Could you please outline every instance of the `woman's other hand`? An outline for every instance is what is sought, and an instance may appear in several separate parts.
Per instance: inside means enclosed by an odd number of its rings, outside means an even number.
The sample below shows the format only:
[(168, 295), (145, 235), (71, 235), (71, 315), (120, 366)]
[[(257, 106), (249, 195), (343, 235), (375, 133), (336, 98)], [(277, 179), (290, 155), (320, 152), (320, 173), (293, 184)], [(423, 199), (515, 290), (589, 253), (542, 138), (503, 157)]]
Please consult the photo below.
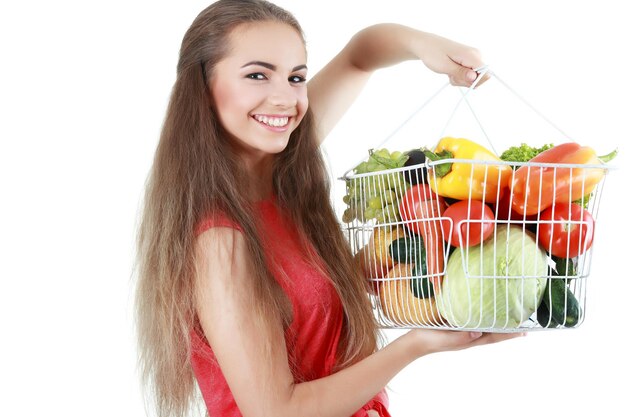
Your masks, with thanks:
[[(451, 85), (470, 87), (479, 75), (475, 70), (485, 65), (478, 49), (465, 45), (431, 33), (424, 32), (420, 32), (420, 36), (417, 37), (416, 42), (417, 54), (426, 66), (434, 72), (448, 75)], [(481, 84), (489, 78), (487, 73), (481, 79), (477, 85)]]
[(495, 333), (462, 331), (442, 330), (420, 329), (415, 329), (408, 332), (405, 336), (411, 339), (411, 345), (415, 347), (417, 356), (421, 356), (432, 353), (447, 351), (453, 351), (460, 350), (476, 346), (491, 344), (524, 336), (527, 333)]

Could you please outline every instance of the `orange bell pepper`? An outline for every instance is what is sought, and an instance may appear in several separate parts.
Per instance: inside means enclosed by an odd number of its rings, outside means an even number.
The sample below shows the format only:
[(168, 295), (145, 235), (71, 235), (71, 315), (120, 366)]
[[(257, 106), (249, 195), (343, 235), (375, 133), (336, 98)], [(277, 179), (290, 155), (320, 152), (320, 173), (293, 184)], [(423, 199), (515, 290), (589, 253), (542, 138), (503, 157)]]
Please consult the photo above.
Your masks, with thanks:
[(539, 154), (528, 162), (536, 163), (559, 164), (571, 164), (575, 167), (533, 166), (524, 165), (513, 173), (509, 183), (512, 195), (511, 206), (517, 213), (525, 215), (534, 215), (555, 203), (571, 203), (591, 193), (604, 176), (606, 169), (599, 167), (588, 167), (584, 165), (600, 165), (616, 156), (617, 150), (608, 155), (599, 157), (591, 147), (582, 146), (576, 143), (572, 142), (558, 145)]

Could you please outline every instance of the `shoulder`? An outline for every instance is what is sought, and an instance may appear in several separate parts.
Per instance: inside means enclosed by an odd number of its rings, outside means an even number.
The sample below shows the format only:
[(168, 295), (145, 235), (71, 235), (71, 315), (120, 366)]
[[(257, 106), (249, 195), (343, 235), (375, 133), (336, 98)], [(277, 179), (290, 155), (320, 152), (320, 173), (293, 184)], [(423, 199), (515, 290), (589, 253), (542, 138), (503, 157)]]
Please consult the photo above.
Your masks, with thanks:
[(241, 256), (241, 251), (246, 249), (245, 239), (241, 230), (238, 228), (227, 225), (220, 225), (218, 226), (212, 226), (207, 228), (198, 235), (196, 239), (196, 254), (199, 261), (208, 260), (217, 261), (223, 264), (227, 264), (236, 258)]
[(211, 227), (197, 237), (195, 248), (195, 294), (205, 300), (200, 305), (205, 305), (209, 301), (216, 305), (223, 305), (232, 297), (246, 299), (250, 299), (250, 294), (244, 290), (252, 272), (251, 268), (250, 255), (245, 237), (241, 231), (230, 227)]
[(207, 216), (200, 222), (196, 228), (196, 236), (200, 237), (199, 236), (205, 232), (211, 229), (216, 228), (228, 228), (237, 230), (241, 231), (241, 227), (233, 220), (224, 214), (219, 212), (217, 212)]
[(219, 264), (226, 265), (231, 263), (236, 259), (246, 255), (247, 251), (246, 240), (244, 236), (242, 227), (236, 222), (228, 216), (221, 212), (216, 212), (208, 215), (199, 223), (195, 233), (196, 241), (196, 259), (206, 265), (209, 259), (213, 265)]

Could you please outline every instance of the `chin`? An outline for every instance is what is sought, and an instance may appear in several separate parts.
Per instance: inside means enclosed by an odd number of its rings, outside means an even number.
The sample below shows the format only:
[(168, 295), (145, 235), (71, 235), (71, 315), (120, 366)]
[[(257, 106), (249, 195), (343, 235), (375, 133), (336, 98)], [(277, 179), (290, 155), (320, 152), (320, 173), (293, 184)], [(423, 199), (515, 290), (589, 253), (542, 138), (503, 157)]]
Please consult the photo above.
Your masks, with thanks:
[(283, 152), (286, 148), (289, 142), (289, 138), (288, 136), (283, 140), (279, 140), (271, 144), (271, 146), (266, 147), (266, 151), (271, 154), (277, 154)]

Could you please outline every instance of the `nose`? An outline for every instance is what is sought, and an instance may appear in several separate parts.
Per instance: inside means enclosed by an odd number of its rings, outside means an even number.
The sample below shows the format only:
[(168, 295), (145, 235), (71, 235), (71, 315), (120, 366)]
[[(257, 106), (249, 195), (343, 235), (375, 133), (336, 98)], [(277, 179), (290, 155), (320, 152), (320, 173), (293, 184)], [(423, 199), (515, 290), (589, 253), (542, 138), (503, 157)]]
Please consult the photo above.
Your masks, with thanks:
[(271, 105), (278, 107), (284, 108), (288, 108), (295, 107), (297, 103), (297, 95), (295, 90), (293, 86), (288, 82), (279, 81), (275, 83), (272, 87), (268, 100)]

